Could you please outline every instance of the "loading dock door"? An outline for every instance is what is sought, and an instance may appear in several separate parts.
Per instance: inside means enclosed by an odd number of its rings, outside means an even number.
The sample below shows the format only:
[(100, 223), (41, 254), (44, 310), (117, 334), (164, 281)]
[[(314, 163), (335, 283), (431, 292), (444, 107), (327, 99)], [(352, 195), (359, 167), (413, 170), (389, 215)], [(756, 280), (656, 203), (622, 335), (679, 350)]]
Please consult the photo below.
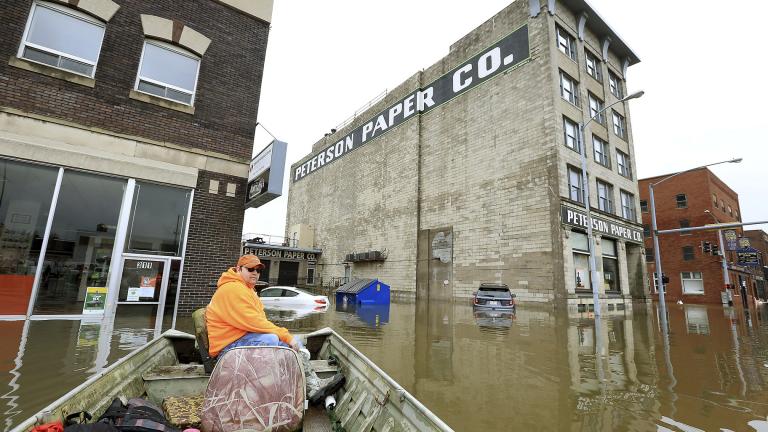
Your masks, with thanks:
[(278, 285), (296, 286), (298, 279), (299, 262), (281, 261), (279, 266), (278, 281)]

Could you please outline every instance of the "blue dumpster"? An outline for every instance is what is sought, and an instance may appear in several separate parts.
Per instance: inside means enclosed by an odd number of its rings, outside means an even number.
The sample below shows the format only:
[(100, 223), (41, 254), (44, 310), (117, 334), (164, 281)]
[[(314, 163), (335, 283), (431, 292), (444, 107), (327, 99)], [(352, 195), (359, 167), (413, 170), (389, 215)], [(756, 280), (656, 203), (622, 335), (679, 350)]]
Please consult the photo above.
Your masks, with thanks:
[(339, 287), (335, 292), (337, 305), (342, 304), (367, 305), (384, 304), (390, 304), (390, 286), (376, 279), (360, 279), (348, 283)]

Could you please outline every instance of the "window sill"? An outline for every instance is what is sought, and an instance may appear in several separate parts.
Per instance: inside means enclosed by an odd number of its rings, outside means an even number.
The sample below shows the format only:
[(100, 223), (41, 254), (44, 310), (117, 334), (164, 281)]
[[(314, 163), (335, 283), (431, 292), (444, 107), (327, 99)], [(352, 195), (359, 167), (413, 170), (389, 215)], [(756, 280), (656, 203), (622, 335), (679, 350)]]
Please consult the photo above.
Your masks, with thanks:
[(685, 295), (696, 296), (703, 296), (706, 294), (704, 293), (688, 293), (684, 292), (681, 294)]
[(195, 110), (194, 106), (191, 106), (175, 102), (145, 93), (139, 92), (135, 90), (131, 90), (129, 93), (129, 98), (151, 104), (189, 114), (194, 114)]
[(40, 63), (33, 62), (28, 60), (11, 56), (8, 63), (11, 66), (48, 76), (91, 88), (95, 88), (95, 79), (57, 68)]

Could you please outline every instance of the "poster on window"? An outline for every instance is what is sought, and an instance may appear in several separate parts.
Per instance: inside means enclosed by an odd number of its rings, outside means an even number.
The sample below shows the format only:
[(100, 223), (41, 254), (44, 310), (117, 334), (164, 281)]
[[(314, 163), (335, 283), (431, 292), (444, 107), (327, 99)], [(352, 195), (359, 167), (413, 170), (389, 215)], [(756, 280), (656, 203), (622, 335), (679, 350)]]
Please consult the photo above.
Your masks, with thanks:
[(141, 276), (140, 278), (139, 297), (146, 299), (154, 299), (155, 288), (157, 277), (145, 276)]
[(140, 289), (142, 288), (136, 287), (129, 287), (128, 289), (126, 301), (131, 302), (138, 302), (140, 297)]
[(107, 291), (107, 287), (87, 287), (83, 308), (83, 314), (102, 314), (104, 313)]

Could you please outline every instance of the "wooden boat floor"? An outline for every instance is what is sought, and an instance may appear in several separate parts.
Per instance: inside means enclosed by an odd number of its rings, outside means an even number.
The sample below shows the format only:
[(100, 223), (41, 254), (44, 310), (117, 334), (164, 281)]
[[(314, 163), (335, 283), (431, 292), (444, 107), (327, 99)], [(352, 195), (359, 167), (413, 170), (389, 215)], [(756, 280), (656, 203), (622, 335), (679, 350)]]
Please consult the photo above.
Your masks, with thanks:
[(332, 425), (329, 417), (324, 408), (317, 406), (312, 406), (304, 413), (304, 417), (302, 429), (302, 432), (328, 432), (333, 431)]

